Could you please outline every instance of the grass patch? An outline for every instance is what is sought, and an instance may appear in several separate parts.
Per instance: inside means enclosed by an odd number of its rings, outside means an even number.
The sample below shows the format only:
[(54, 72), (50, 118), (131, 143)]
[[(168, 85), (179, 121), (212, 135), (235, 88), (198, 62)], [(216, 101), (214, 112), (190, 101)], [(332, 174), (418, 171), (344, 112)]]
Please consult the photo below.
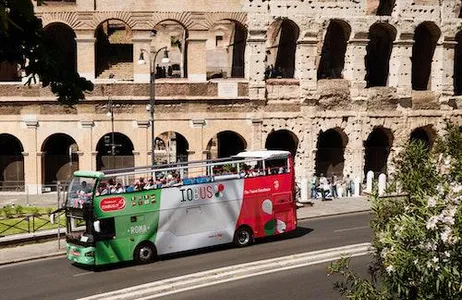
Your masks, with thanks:
[[(24, 233), (33, 232), (41, 230), (46, 230), (58, 228), (58, 220), (55, 220), (54, 224), (51, 223), (49, 214), (56, 209), (53, 207), (23, 207), (19, 205), (13, 206), (8, 205), (0, 209), (0, 236), (10, 235)], [(60, 215), (59, 219), (61, 228), (65, 227), (65, 215)]]

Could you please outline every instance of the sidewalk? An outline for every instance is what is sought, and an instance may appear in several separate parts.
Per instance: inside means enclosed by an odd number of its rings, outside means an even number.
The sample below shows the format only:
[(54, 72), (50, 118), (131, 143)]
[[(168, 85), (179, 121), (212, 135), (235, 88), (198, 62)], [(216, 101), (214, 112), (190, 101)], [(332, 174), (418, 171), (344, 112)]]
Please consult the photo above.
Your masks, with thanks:
[[(13, 239), (24, 240), (26, 234), (17, 235), (0, 238), (0, 265), (9, 264), (41, 258), (64, 255), (65, 251), (65, 241), (62, 237), (58, 246), (58, 239), (46, 242), (35, 242), (19, 246), (5, 246), (5, 243), (9, 242)], [(297, 209), (297, 215), (299, 220), (328, 216), (345, 214), (357, 212), (361, 212), (370, 210), (370, 204), (366, 197), (352, 197), (350, 198), (341, 198), (330, 201), (325, 201), (315, 200), (313, 205), (305, 204)], [(39, 233), (29, 235), (40, 235)]]

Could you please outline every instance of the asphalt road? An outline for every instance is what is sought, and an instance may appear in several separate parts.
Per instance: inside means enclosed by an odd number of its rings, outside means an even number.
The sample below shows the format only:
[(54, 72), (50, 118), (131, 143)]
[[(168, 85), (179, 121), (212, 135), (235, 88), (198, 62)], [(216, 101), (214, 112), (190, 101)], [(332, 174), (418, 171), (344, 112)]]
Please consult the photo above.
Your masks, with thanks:
[[(296, 300), (319, 300), (342, 299), (340, 294), (333, 288), (336, 281), (340, 281), (342, 277), (336, 276), (327, 276), (328, 272), (327, 270), (329, 263), (321, 264), (268, 274), (220, 284), (208, 286), (204, 288), (195, 289), (161, 298), (167, 300), (183, 300), (196, 299), (219, 300), (240, 300), (244, 299), (261, 300), (281, 300), (285, 299)], [(360, 256), (352, 259), (350, 267), (367, 278), (367, 266), (370, 262), (370, 256)]]
[(299, 228), (295, 231), (286, 235), (259, 240), (256, 244), (250, 247), (239, 249), (228, 246), (224, 246), (170, 256), (162, 257), (160, 261), (153, 264), (140, 266), (132, 265), (117, 265), (97, 272), (82, 269), (71, 264), (63, 257), (4, 266), (0, 268), (0, 294), (2, 299), (73, 299), (110, 291), (159, 280), (216, 268), (299, 253), (325, 249), (370, 241), (371, 231), (368, 225), (371, 216), (366, 213), (332, 217), (315, 219), (299, 222)]

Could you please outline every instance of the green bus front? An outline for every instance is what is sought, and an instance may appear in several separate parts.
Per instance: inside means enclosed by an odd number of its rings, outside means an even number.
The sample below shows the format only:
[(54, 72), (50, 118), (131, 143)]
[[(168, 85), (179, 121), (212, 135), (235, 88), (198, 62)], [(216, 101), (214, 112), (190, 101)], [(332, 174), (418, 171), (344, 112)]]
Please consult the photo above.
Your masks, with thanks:
[(95, 254), (96, 234), (94, 226), (93, 207), (93, 201), (95, 190), (99, 180), (105, 175), (100, 172), (88, 172), (76, 171), (69, 187), (65, 207), (66, 211), (67, 225), (67, 234), (66, 238), (67, 248), (67, 256), (70, 261), (81, 264), (90, 265), (95, 265)]

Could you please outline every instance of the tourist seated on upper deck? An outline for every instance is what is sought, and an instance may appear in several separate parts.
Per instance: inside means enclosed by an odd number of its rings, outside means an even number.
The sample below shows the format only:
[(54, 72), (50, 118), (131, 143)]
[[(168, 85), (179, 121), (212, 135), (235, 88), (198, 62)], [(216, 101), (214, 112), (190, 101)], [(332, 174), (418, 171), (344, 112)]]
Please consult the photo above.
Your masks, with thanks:
[(153, 177), (149, 178), (147, 182), (144, 186), (143, 189), (146, 190), (153, 189), (157, 187), (157, 186), (154, 182), (153, 178), (151, 178)]

